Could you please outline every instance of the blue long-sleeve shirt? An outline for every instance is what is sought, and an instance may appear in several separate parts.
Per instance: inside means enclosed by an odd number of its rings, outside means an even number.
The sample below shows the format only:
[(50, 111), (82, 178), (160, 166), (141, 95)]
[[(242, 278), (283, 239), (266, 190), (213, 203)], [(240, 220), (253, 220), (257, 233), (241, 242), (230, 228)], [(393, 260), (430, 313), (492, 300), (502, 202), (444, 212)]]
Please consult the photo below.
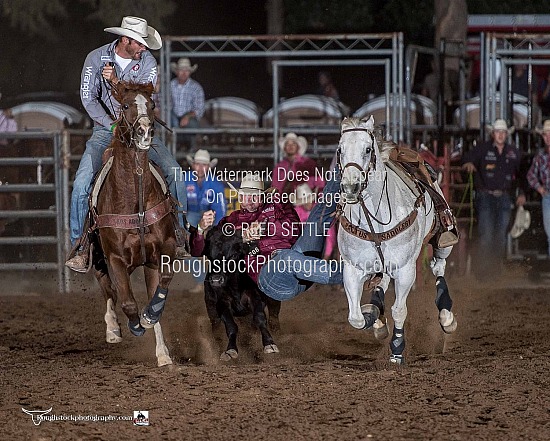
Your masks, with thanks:
[(188, 211), (187, 212), (187, 220), (191, 225), (196, 227), (204, 212), (210, 210), (215, 210), (214, 226), (225, 216), (227, 208), (223, 183), (207, 176), (204, 181), (199, 183), (194, 177), (194, 173), (189, 173), (186, 177), (185, 183), (186, 185)]

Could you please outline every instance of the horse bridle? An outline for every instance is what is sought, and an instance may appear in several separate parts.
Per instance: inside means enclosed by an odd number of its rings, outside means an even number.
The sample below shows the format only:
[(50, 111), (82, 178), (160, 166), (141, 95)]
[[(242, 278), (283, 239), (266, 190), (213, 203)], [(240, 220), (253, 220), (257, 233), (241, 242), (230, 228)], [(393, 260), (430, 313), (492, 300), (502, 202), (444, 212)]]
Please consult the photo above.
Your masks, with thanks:
[(343, 168), (341, 162), (341, 149), (339, 146), (337, 152), (337, 164), (341, 177), (347, 167), (353, 167), (358, 169), (361, 174), (365, 176), (365, 180), (361, 184), (359, 192), (359, 196), (353, 204), (360, 203), (372, 235), (374, 244), (381, 261), (383, 268), (385, 264), (385, 260), (381, 248), (381, 241), (378, 233), (375, 232), (371, 218), (375, 218), (368, 210), (361, 195), (362, 192), (366, 189), (368, 182), (368, 172), (376, 170), (376, 156), (374, 146), (375, 138), (373, 132), (370, 130), (365, 128), (355, 127), (356, 128), (343, 129), (342, 134), (349, 132), (357, 131), (366, 132), (371, 137), (372, 147), (367, 147), (366, 152), (371, 154), (368, 166), (366, 171), (361, 165), (354, 162), (349, 162)]
[[(341, 161), (341, 149), (342, 148), (338, 147), (337, 154), (337, 165), (341, 176), (342, 176), (346, 168), (351, 167), (358, 169), (361, 175), (366, 177), (361, 184), (360, 188), (359, 193), (363, 192), (366, 188), (368, 183), (368, 173), (376, 170), (376, 156), (375, 151), (373, 147), (367, 147), (366, 152), (371, 154), (368, 166), (366, 171), (359, 163), (353, 162), (349, 162), (343, 168)], [(369, 129), (356, 127), (342, 130), (342, 134), (355, 131), (366, 132), (371, 138), (372, 144), (374, 144), (375, 140), (373, 132)]]
[[(131, 148), (134, 146), (135, 154), (135, 172), (138, 182), (138, 228), (140, 237), (141, 251), (141, 255), (144, 265), (146, 261), (145, 238), (145, 208), (143, 184), (143, 176), (144, 170), (139, 164), (139, 159), (138, 155), (140, 150), (136, 139), (136, 133), (139, 127), (139, 120), (144, 117), (150, 120), (153, 126), (156, 118), (151, 119), (147, 113), (138, 113), (133, 123), (130, 123), (126, 115), (125, 111), (131, 107), (127, 104), (121, 104), (120, 115), (118, 119), (115, 122), (121, 130), (118, 133), (118, 138), (126, 147)], [(124, 121), (126, 130), (123, 132), (119, 122)], [(130, 133), (129, 142), (126, 137), (129, 131)]]

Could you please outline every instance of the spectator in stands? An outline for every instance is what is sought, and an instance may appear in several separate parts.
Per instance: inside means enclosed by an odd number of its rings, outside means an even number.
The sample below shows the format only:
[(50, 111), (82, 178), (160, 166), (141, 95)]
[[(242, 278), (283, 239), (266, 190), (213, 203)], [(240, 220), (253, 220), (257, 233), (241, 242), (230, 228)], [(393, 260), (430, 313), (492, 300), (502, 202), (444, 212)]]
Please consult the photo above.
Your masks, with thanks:
[(550, 115), (550, 70), (547, 77), (542, 80), (540, 86), (540, 100), (539, 102), (543, 115), (548, 116)]
[[(431, 64), (431, 72), (426, 75), (422, 84), (421, 95), (425, 96), (429, 98), (436, 103), (438, 98), (440, 86), (440, 77), (438, 65), (437, 61), (434, 59), (432, 59)], [(448, 80), (444, 84), (444, 100), (448, 100), (452, 99), (452, 90)]]
[(499, 269), (505, 254), (505, 246), (507, 238), (507, 232), (511, 214), (512, 196), (515, 191), (518, 195), (515, 199), (516, 206), (523, 205), (525, 201), (525, 196), (518, 182), (518, 174), (522, 155), (515, 145), (507, 141), (510, 134), (514, 132), (514, 127), (508, 128), (506, 121), (498, 118), (492, 126), (487, 127), (491, 130), (491, 140), (477, 145), (474, 149), (464, 154), (462, 167), (469, 173), (474, 173), (475, 200), (478, 224), (479, 254), (479, 265), (474, 266), (480, 271), (480, 275), (486, 276)]
[[(187, 219), (191, 226), (196, 228), (204, 213), (207, 212), (213, 212), (214, 220), (213, 225), (215, 225), (225, 216), (227, 206), (225, 198), (223, 183), (218, 180), (212, 170), (217, 164), (217, 159), (212, 159), (208, 151), (200, 149), (193, 156), (188, 155), (187, 160), (191, 166), (191, 170), (186, 174), (185, 179), (188, 206)], [(202, 292), (205, 273), (201, 259), (193, 258), (196, 261), (200, 261), (201, 263), (192, 264), (193, 271), (192, 274), (194, 279), (197, 283), (195, 287), (190, 290), (191, 293), (197, 293)]]
[[(4, 109), (0, 108), (0, 133), (5, 132), (3, 133), (10, 132), (14, 132), (18, 131), (18, 126), (11, 112), (11, 109)], [(5, 139), (0, 140), (0, 145), (7, 145), (7, 140)], [(0, 92), (0, 101), (2, 96)]]
[[(511, 89), (512, 93), (518, 94), (526, 98), (530, 96), (529, 91), (529, 75), (528, 66), (525, 64), (516, 64), (513, 68), (512, 84)], [(531, 89), (531, 96), (536, 96), (537, 90), (537, 79), (534, 73), (532, 74)]]
[(185, 174), (185, 178), (188, 208), (187, 219), (191, 226), (196, 227), (204, 212), (210, 210), (215, 210), (215, 215), (214, 226), (225, 215), (227, 206), (224, 191), (224, 185), (216, 177), (213, 169), (217, 164), (218, 160), (216, 158), (212, 159), (208, 151), (200, 149), (193, 155), (187, 155), (187, 160), (191, 166), (191, 171)]
[[(316, 196), (308, 185), (305, 183), (300, 185), (296, 188), (293, 202), (295, 210), (299, 217), (301, 223), (305, 225), (305, 229), (309, 227), (306, 222), (316, 202)], [(336, 223), (326, 230), (328, 231), (318, 231), (315, 233), (325, 235), (326, 239), (323, 251), (323, 257), (326, 261), (330, 259), (336, 247)]]
[(297, 186), (303, 183), (307, 183), (312, 190), (319, 190), (324, 187), (323, 170), (318, 168), (316, 161), (305, 156), (307, 148), (307, 140), (303, 137), (291, 132), (279, 139), (279, 146), (283, 153), (284, 157), (275, 167), (273, 174), (272, 186), (276, 188), (279, 192), (289, 195), (295, 191)]
[[(176, 77), (170, 81), (172, 109), (172, 127), (179, 128), (195, 129), (199, 127), (201, 119), (205, 110), (205, 97), (203, 87), (196, 81), (190, 77), (198, 68), (198, 64), (192, 65), (188, 58), (181, 58), (175, 63), (171, 63), (172, 70)], [(180, 138), (185, 142), (189, 144), (191, 151), (194, 151), (196, 146), (196, 135), (186, 135)]]
[[(86, 272), (88, 268), (90, 247), (84, 227), (88, 206), (88, 200), (93, 177), (102, 166), (102, 155), (111, 141), (120, 111), (120, 105), (111, 94), (111, 87), (121, 81), (129, 81), (141, 83), (157, 83), (157, 62), (149, 50), (159, 50), (162, 46), (161, 35), (142, 18), (129, 16), (123, 17), (121, 26), (103, 29), (107, 32), (117, 35), (117, 39), (90, 52), (87, 56), (82, 69), (80, 95), (83, 106), (94, 122), (93, 134), (88, 141), (74, 179), (70, 215), (70, 227), (71, 241), (74, 247), (66, 263), (69, 268), (78, 272)], [(149, 151), (149, 158), (159, 165), (166, 179), (171, 193), (180, 203), (183, 211), (187, 210), (187, 204), (183, 181), (175, 178), (174, 169), (180, 167), (160, 138), (155, 137), (153, 142), (156, 146)], [(185, 240), (186, 234), (179, 226), (176, 231), (177, 240), (176, 257), (182, 258), (190, 255), (186, 252)], [(179, 217), (181, 228), (186, 224), (181, 214)]]
[(316, 94), (332, 98), (338, 101), (340, 100), (338, 92), (332, 80), (332, 78), (329, 72), (323, 70), (318, 73), (318, 82), (319, 86)]
[(550, 257), (550, 120), (545, 120), (542, 129), (537, 128), (536, 132), (540, 134), (544, 142), (544, 149), (535, 155), (527, 174), (527, 179), (530, 186), (542, 196), (542, 210), (543, 224), (548, 243), (548, 254)]

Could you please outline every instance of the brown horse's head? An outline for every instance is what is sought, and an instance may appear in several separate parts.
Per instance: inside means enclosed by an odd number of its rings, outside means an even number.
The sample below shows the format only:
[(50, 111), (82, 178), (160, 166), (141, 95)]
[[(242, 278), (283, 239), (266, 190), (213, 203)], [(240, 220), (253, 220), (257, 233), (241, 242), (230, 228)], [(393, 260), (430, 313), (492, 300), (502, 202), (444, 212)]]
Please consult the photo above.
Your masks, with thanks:
[(121, 104), (117, 130), (119, 139), (123, 140), (125, 144), (143, 150), (148, 150), (151, 145), (154, 133), (154, 102), (151, 98), (155, 88), (152, 83), (143, 84), (120, 81), (112, 90), (113, 97)]

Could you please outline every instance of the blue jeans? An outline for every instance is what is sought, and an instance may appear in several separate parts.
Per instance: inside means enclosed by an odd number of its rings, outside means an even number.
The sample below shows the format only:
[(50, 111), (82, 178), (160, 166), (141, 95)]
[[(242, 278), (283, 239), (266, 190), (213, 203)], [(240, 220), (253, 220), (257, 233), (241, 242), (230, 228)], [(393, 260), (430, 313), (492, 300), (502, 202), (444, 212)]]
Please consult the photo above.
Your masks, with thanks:
[(276, 300), (289, 300), (306, 290), (312, 283), (329, 284), (343, 284), (343, 265), (341, 261), (325, 261), (320, 258), (305, 254), (321, 254), (324, 246), (325, 238), (324, 232), (328, 232), (329, 227), (333, 219), (332, 215), (336, 210), (338, 200), (340, 180), (335, 171), (327, 183), (323, 192), (325, 203), (317, 203), (313, 208), (304, 227), (302, 234), (290, 249), (278, 250), (271, 260), (262, 267), (258, 280), (258, 286), (268, 296)]
[(512, 201), (510, 196), (506, 193), (500, 196), (495, 196), (485, 192), (476, 192), (476, 205), (478, 225), (480, 267), (485, 268), (495, 262), (499, 262), (505, 257), (505, 253), (507, 238), (507, 234), (512, 208)]
[(544, 230), (546, 234), (548, 243), (548, 254), (550, 257), (550, 194), (546, 194), (542, 199), (542, 213)]
[[(106, 128), (99, 126), (95, 126), (91, 137), (86, 143), (86, 147), (74, 179), (73, 188), (71, 199), (70, 224), (71, 244), (75, 244), (82, 234), (86, 215), (88, 211), (88, 199), (91, 189), (91, 183), (94, 176), (102, 166), (102, 155), (112, 140), (112, 133)], [(175, 178), (179, 175), (180, 166), (159, 138), (155, 137), (152, 142), (156, 145), (149, 150), (149, 158), (159, 166), (164, 174), (171, 194), (183, 205), (178, 210), (187, 211), (187, 201), (184, 180)], [(183, 217), (180, 213), (179, 220), (183, 226)], [(177, 168), (178, 173), (173, 169)]]

